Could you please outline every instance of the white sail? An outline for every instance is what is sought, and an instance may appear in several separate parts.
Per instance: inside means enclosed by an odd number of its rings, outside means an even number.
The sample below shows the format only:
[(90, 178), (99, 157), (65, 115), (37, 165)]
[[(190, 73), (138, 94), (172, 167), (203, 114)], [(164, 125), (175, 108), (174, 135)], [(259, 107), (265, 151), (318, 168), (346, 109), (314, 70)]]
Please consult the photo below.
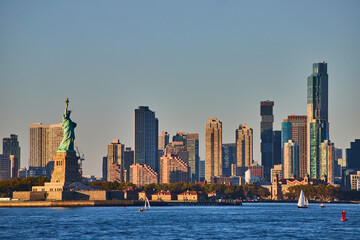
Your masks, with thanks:
[(301, 191), (298, 202), (297, 206), (300, 207), (300, 208), (305, 206), (305, 199), (303, 191), (301, 189)]
[(305, 198), (305, 206), (308, 207), (309, 203), (308, 204), (308, 200), (309, 199)]
[[(148, 199), (146, 196), (145, 208), (146, 210), (146, 208), (149, 209), (150, 209), (150, 204)], [(147, 206), (146, 207), (146, 205), (147, 205)]]

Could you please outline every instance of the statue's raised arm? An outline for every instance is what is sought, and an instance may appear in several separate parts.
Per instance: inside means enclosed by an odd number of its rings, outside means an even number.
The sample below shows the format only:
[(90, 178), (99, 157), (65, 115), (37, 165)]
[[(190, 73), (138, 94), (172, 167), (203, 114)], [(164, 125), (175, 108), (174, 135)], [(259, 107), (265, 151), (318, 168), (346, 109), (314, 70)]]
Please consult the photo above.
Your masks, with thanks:
[(65, 101), (65, 106), (64, 117), (67, 117), (68, 115), (68, 106), (69, 100), (67, 97)]
[(65, 104), (65, 110), (63, 116), (62, 128), (63, 130), (63, 138), (58, 150), (58, 152), (75, 152), (74, 147), (74, 143), (75, 137), (74, 128), (76, 127), (76, 123), (72, 122), (70, 118), (71, 111), (68, 108), (69, 99), (67, 98), (66, 97)]

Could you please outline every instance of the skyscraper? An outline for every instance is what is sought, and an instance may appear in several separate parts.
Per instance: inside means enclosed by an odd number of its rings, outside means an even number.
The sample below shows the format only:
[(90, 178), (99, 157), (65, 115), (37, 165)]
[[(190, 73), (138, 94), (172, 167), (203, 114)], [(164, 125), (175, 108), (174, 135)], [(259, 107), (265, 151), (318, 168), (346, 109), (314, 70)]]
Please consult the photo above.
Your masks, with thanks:
[(310, 123), (310, 154), (310, 158), (308, 162), (308, 171), (311, 178), (321, 178), (320, 171), (320, 145), (325, 139), (326, 141), (326, 128), (322, 127), (326, 124), (324, 120), (316, 119), (312, 119)]
[(281, 164), (282, 160), (281, 161), (282, 156), (281, 151), (282, 150), (281, 145), (281, 138), (282, 132), (278, 130), (274, 131), (273, 132), (273, 159), (274, 165), (276, 165)]
[[(320, 63), (313, 63), (313, 70), (312, 75), (308, 77), (307, 82), (307, 171), (311, 176), (313, 178), (318, 177), (319, 172), (315, 173), (316, 165), (318, 169), (319, 163), (319, 158), (315, 156), (319, 151), (318, 149), (321, 142), (329, 139), (328, 107), (328, 84), (327, 63), (324, 62)], [(321, 136), (317, 136), (315, 133), (321, 133)], [(317, 142), (317, 139), (312, 139), (312, 137), (319, 138)], [(313, 128), (321, 128), (321, 130)], [(312, 120), (316, 120), (315, 122)]]
[(10, 155), (14, 155), (13, 158), (14, 162), (12, 170), (11, 175), (12, 178), (17, 177), (18, 174), (17, 174), (20, 167), (20, 147), (19, 145), (18, 136), (14, 134), (11, 134), (9, 138), (3, 138), (3, 155), (10, 157)]
[(298, 160), (298, 155), (299, 157), (298, 151), (298, 147), (296, 143), (291, 140), (288, 140), (288, 142), (284, 143), (284, 169), (283, 174), (284, 178), (297, 177), (298, 177), (298, 165), (299, 167)]
[(155, 112), (151, 111), (148, 106), (139, 106), (138, 109), (135, 109), (135, 163), (146, 164), (156, 171), (160, 170), (159, 169), (159, 159), (157, 155), (158, 151), (158, 120), (155, 116)]
[(49, 125), (44, 125), (41, 123), (31, 123), (29, 129), (29, 167), (45, 167), (47, 163), (48, 158), (47, 149), (48, 133), (47, 128), (48, 130)]
[(261, 125), (260, 123), (261, 139), (261, 162), (264, 167), (264, 171), (265, 179), (269, 181), (270, 179), (270, 171), (274, 164), (273, 157), (273, 124), (274, 120), (273, 111), (274, 102), (272, 101), (266, 100), (268, 101), (261, 101), (260, 105)]
[(359, 171), (360, 169), (360, 139), (355, 139), (353, 143), (352, 141), (350, 144), (350, 148), (347, 148), (346, 151), (346, 158), (347, 166), (350, 170), (351, 169)]
[(283, 120), (282, 125), (282, 149), (285, 142), (289, 140), (293, 140), (298, 145), (299, 149), (299, 177), (302, 178), (306, 176), (307, 172), (307, 152), (306, 154), (307, 148), (307, 115), (289, 115), (288, 118)]
[(107, 168), (107, 181), (114, 181), (116, 180), (121, 182), (124, 181), (124, 145), (120, 143), (121, 142), (117, 139), (113, 139), (111, 144), (108, 144)]
[(0, 154), (0, 181), (5, 180), (9, 180), (11, 176), (11, 164), (9, 156), (2, 154)]
[(248, 126), (249, 125), (243, 124), (239, 126), (239, 127), (236, 131), (236, 144), (237, 148), (236, 150), (237, 156), (236, 160), (237, 164), (237, 167), (248, 167), (252, 165), (253, 161), (253, 129)]
[(133, 163), (134, 165), (134, 151), (130, 148), (132, 147), (126, 147), (124, 153), (124, 181), (128, 182), (130, 179), (130, 167)]
[(187, 136), (187, 141), (186, 145), (187, 151), (189, 154), (188, 160), (188, 164), (190, 168), (190, 182), (194, 182), (199, 180), (199, 163), (200, 159), (199, 154), (199, 135), (196, 133), (188, 133)]
[(59, 124), (51, 124), (47, 129), (47, 136), (48, 134), (47, 140), (48, 138), (47, 147), (47, 155), (48, 155), (46, 164), (51, 161), (53, 161), (54, 156), (55, 156), (58, 149), (62, 140), (63, 136), (62, 123), (57, 123)]
[(168, 132), (164, 131), (162, 131), (162, 134), (158, 137), (158, 141), (159, 147), (158, 145), (158, 150), (164, 151), (165, 149), (165, 148), (169, 142), (169, 136)]
[(327, 178), (328, 183), (334, 184), (334, 172), (335, 154), (335, 150), (334, 143), (332, 143), (328, 140), (323, 140), (325, 141), (320, 144), (320, 177), (326, 176)]
[(222, 123), (214, 117), (210, 117), (208, 121), (205, 125), (205, 181), (211, 181), (211, 177), (215, 176), (217, 177), (222, 175)]
[(222, 168), (223, 176), (227, 176), (227, 177), (231, 176), (231, 168), (232, 164), (235, 164), (236, 166), (236, 160), (237, 156), (236, 151), (236, 143), (230, 143), (228, 144), (222, 144)]

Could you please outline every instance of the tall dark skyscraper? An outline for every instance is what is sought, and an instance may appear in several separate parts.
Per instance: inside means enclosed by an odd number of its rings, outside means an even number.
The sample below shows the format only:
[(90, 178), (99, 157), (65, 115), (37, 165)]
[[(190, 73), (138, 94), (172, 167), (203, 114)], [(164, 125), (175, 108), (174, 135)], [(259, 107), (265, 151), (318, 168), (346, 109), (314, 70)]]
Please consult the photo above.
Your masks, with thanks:
[(282, 132), (280, 131), (273, 131), (273, 157), (274, 165), (282, 164), (281, 163), (281, 152), (282, 150), (281, 145), (282, 139), (281, 141)]
[(264, 167), (264, 175), (266, 180), (270, 180), (270, 171), (273, 166), (274, 166), (273, 153), (273, 124), (274, 120), (273, 111), (274, 102), (272, 101), (266, 100), (268, 101), (261, 101), (260, 106), (261, 122), (260, 126), (261, 132), (261, 162)]
[(231, 168), (232, 164), (236, 164), (236, 160), (237, 158), (236, 154), (237, 152), (236, 147), (236, 143), (232, 143), (230, 144), (222, 144), (222, 161), (223, 175), (226, 176), (231, 176)]
[(191, 173), (191, 181), (194, 182), (199, 180), (199, 163), (200, 159), (199, 154), (199, 135), (196, 133), (188, 133), (187, 136), (186, 146), (187, 150), (189, 153), (189, 165)]
[(312, 178), (320, 178), (319, 171), (319, 146), (321, 142), (325, 140), (329, 140), (329, 133), (328, 110), (328, 84), (327, 63), (324, 62), (320, 63), (313, 63), (313, 70), (311, 76), (308, 77), (307, 82), (307, 171)]
[(158, 151), (158, 120), (155, 116), (155, 112), (151, 111), (148, 106), (141, 106), (137, 108), (139, 109), (135, 109), (135, 163), (144, 164), (148, 165), (157, 172), (159, 171), (159, 160), (157, 155)]
[(8, 157), (11, 155), (14, 155), (15, 159), (14, 158), (15, 163), (13, 167), (11, 176), (13, 177), (17, 177), (19, 168), (20, 168), (20, 148), (18, 138), (18, 136), (14, 134), (11, 134), (9, 138), (3, 138), (3, 155), (4, 155)]
[(359, 171), (360, 171), (360, 139), (355, 139), (355, 141), (350, 143), (350, 148), (346, 149), (346, 156), (347, 166), (349, 169), (353, 169)]

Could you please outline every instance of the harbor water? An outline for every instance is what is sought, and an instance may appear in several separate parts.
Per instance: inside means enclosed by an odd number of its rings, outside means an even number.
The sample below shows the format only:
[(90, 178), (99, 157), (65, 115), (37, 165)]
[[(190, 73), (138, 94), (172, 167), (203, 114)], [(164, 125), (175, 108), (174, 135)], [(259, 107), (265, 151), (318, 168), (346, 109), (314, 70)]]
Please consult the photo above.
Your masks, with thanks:
[[(298, 209), (295, 203), (244, 203), (243, 206), (183, 206), (153, 207), (148, 211), (138, 212), (138, 207), (92, 207), (70, 208), (1, 208), (0, 239), (144, 239), (274, 239), (359, 239), (360, 223), (360, 205), (354, 204), (325, 204), (325, 208), (320, 208), (320, 204), (312, 204), (306, 209)], [(347, 222), (340, 222), (342, 211), (346, 211)]]

